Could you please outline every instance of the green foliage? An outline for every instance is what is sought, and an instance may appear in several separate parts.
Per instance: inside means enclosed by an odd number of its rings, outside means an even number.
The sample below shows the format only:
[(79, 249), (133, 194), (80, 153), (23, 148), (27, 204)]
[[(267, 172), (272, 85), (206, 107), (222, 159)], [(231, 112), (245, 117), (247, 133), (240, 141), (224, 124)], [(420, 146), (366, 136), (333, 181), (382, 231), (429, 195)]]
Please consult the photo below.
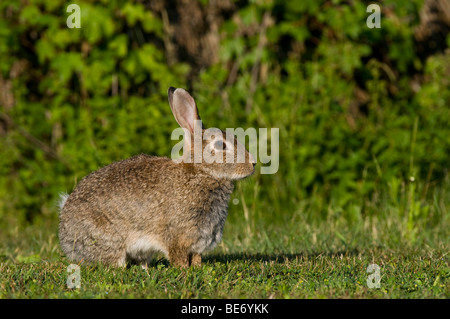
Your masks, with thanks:
[[(406, 229), (425, 227), (428, 216), (441, 216), (433, 205), (433, 196), (443, 187), (442, 198), (448, 198), (448, 163), (450, 152), (448, 53), (439, 53), (422, 60), (416, 52), (413, 32), (418, 23), (422, 1), (384, 1), (381, 30), (366, 27), (366, 4), (362, 2), (334, 1), (245, 1), (236, 3), (236, 11), (219, 26), (220, 42), (219, 61), (192, 73), (192, 67), (181, 59), (168, 63), (166, 42), (171, 40), (161, 17), (140, 2), (120, 1), (80, 1), (82, 25), (80, 29), (67, 29), (67, 2), (41, 0), (22, 2), (5, 0), (0, 3), (0, 84), (5, 96), (13, 96), (13, 102), (3, 98), (0, 113), (0, 149), (0, 217), (4, 220), (35, 221), (40, 218), (55, 218), (57, 194), (62, 191), (70, 191), (83, 176), (101, 166), (142, 152), (168, 157), (173, 144), (169, 134), (177, 126), (168, 107), (166, 92), (169, 86), (190, 88), (206, 125), (218, 127), (280, 127), (280, 168), (274, 176), (257, 174), (237, 188), (256, 217), (269, 212), (267, 220), (284, 220), (284, 216), (292, 217), (306, 203), (315, 220), (323, 221), (338, 215), (350, 224), (366, 218), (373, 198), (381, 194), (392, 194), (394, 203), (400, 188), (411, 187), (410, 177), (415, 179), (409, 202), (398, 212), (408, 219)], [(423, 78), (417, 90), (412, 84), (418, 74)], [(209, 4), (203, 1), (198, 4), (203, 8)]]
[[(387, 187), (391, 179), (399, 179), (405, 183), (413, 176), (419, 184), (421, 196), (420, 201), (424, 201), (431, 182), (447, 186), (445, 180), (448, 175), (448, 161), (450, 153), (450, 127), (446, 123), (450, 117), (448, 81), (448, 52), (430, 57), (422, 64), (414, 49), (414, 26), (419, 23), (417, 13), (421, 5), (420, 1), (397, 4), (387, 1), (382, 5), (394, 10), (395, 14), (382, 17), (382, 29), (370, 29), (365, 26), (366, 6), (362, 3), (331, 5), (318, 2), (293, 2), (275, 1), (272, 8), (277, 19), (265, 30), (269, 44), (261, 48), (257, 45), (262, 33), (254, 32), (242, 37), (236, 37), (237, 31), (252, 23), (257, 27), (268, 8), (254, 5), (243, 8), (239, 13), (240, 20), (236, 18), (223, 26), (224, 38), (221, 63), (204, 71), (195, 86), (202, 96), (213, 96), (217, 114), (223, 111), (221, 126), (232, 122), (245, 127), (280, 127), (280, 171), (274, 176), (257, 176), (260, 187), (257, 199), (275, 208), (280, 214), (295, 210), (302, 201), (313, 196), (322, 196), (326, 204), (316, 208), (323, 210), (320, 215), (324, 217), (328, 214), (330, 205), (336, 209), (351, 212), (357, 207), (358, 214), (364, 214), (368, 200)], [(222, 69), (231, 61), (237, 65), (238, 74), (233, 85), (224, 85), (229, 79)], [(411, 87), (413, 73), (423, 73), (425, 80), (416, 94)], [(252, 68), (256, 65), (260, 70), (257, 89), (252, 92)], [(365, 89), (367, 95), (359, 105), (355, 102), (356, 86)], [(252, 108), (245, 114), (242, 110), (244, 105), (250, 104)], [(313, 30), (311, 21), (320, 26), (320, 30)], [(288, 53), (279, 53), (283, 48)]]
[[(142, 152), (166, 155), (171, 150), (170, 135), (173, 124), (167, 104), (166, 91), (169, 85), (185, 86), (186, 65), (180, 64), (170, 68), (166, 65), (163, 50), (157, 46), (162, 36), (161, 21), (143, 8), (141, 3), (134, 5), (115, 2), (107, 6), (103, 3), (80, 2), (82, 26), (79, 30), (66, 28), (65, 2), (56, 4), (39, 1), (18, 5), (6, 0), (0, 7), (2, 40), (0, 45), (3, 77), (13, 81), (14, 106), (9, 108), (2, 104), (2, 111), (15, 122), (10, 131), (0, 139), (2, 154), (0, 166), (4, 172), (0, 189), (5, 193), (0, 210), (0, 216), (13, 209), (19, 217), (29, 219), (54, 211), (55, 197), (61, 191), (71, 191), (76, 181), (100, 166)], [(15, 76), (10, 74), (23, 63), (23, 69)], [(146, 41), (140, 32), (144, 32), (151, 41)]]

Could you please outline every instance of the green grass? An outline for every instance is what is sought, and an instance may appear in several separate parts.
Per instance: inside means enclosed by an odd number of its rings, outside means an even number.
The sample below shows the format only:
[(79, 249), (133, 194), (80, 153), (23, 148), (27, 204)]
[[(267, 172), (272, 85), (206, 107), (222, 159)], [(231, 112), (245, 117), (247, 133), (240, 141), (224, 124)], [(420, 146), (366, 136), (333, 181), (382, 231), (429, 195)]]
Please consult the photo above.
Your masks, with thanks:
[[(81, 289), (66, 289), (67, 271), (68, 262), (59, 260), (25, 264), (3, 264), (0, 268), (2, 275), (1, 298), (448, 298), (448, 285), (449, 267), (442, 251), (434, 250), (403, 253), (373, 249), (359, 252), (348, 252), (312, 255), (265, 255), (237, 254), (208, 256), (205, 263), (201, 268), (179, 269), (169, 266), (164, 262), (159, 262), (146, 270), (134, 265), (127, 269), (115, 269), (99, 266), (81, 267)], [(375, 260), (381, 268), (380, 290), (367, 288), (367, 265)]]
[[(138, 266), (116, 269), (100, 265), (91, 266), (81, 265), (81, 289), (69, 289), (66, 285), (68, 260), (62, 255), (57, 238), (57, 215), (42, 218), (27, 226), (14, 226), (13, 220), (3, 220), (0, 237), (0, 298), (450, 298), (448, 188), (437, 188), (430, 192), (428, 199), (414, 199), (406, 186), (394, 202), (388, 192), (366, 201), (363, 209), (351, 205), (346, 210), (329, 204), (326, 208), (327, 213), (319, 212), (314, 199), (296, 204), (297, 209), (290, 209), (277, 213), (271, 212), (266, 203), (251, 202), (253, 188), (249, 189), (251, 183), (243, 183), (236, 189), (232, 199), (240, 199), (238, 204), (230, 204), (230, 212), (225, 228), (223, 241), (215, 250), (204, 256), (204, 263), (200, 268), (180, 269), (171, 266), (162, 257), (146, 270)], [(377, 264), (380, 268), (380, 288), (369, 288), (367, 266)]]

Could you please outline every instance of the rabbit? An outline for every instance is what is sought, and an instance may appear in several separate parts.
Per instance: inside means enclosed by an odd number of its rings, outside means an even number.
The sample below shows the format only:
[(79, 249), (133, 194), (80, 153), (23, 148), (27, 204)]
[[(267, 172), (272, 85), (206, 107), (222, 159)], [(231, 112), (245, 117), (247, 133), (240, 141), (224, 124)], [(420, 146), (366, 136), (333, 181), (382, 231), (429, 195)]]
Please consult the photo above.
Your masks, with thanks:
[(81, 180), (70, 195), (65, 194), (61, 196), (59, 220), (59, 236), (61, 248), (70, 261), (92, 263), (100, 262), (115, 267), (121, 267), (131, 263), (141, 265), (145, 268), (151, 261), (155, 253), (162, 252), (171, 265), (178, 267), (200, 266), (202, 253), (212, 249), (221, 241), (228, 208), (228, 203), (236, 181), (252, 175), (255, 169), (256, 160), (244, 147), (245, 161), (236, 161), (238, 148), (244, 146), (237, 141), (235, 135), (230, 142), (224, 131), (217, 129), (218, 133), (201, 140), (202, 151), (209, 146), (210, 153), (201, 152), (201, 156), (212, 154), (232, 157), (234, 162), (199, 162), (194, 160), (195, 151), (194, 130), (198, 128), (203, 135), (206, 131), (201, 122), (195, 101), (187, 91), (181, 88), (169, 87), (168, 92), (169, 105), (176, 120), (185, 132), (183, 154), (181, 160), (142, 154), (105, 166), (89, 174)]

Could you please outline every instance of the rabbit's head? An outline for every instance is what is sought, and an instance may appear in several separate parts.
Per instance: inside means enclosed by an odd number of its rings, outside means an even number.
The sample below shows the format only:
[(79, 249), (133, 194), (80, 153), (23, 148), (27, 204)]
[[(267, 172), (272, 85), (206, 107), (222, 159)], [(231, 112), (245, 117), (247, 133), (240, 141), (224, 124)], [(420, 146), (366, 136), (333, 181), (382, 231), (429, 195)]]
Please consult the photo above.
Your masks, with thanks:
[(176, 120), (185, 132), (182, 162), (187, 163), (191, 163), (197, 168), (202, 170), (216, 178), (232, 180), (238, 180), (244, 178), (253, 174), (256, 162), (253, 156), (246, 150), (244, 145), (239, 142), (235, 136), (216, 128), (206, 129), (203, 125), (199, 116), (195, 101), (187, 91), (181, 88), (176, 88), (170, 87), (168, 90), (169, 103)]

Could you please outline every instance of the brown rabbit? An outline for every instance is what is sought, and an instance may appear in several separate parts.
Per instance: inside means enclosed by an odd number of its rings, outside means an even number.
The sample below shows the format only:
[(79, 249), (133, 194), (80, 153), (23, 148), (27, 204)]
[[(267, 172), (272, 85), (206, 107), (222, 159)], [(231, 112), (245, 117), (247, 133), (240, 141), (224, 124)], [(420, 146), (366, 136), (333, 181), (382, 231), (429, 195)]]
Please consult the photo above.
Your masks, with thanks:
[[(208, 147), (209, 152), (200, 152), (201, 162), (194, 160), (195, 151), (194, 132), (199, 130), (203, 135), (206, 130), (197, 126), (200, 120), (194, 99), (184, 89), (169, 87), (168, 92), (169, 103), (176, 120), (185, 131), (184, 146), (182, 161), (176, 161), (169, 158), (144, 155), (140, 155), (111, 164), (95, 171), (83, 178), (72, 193), (61, 197), (59, 237), (61, 246), (68, 259), (74, 262), (101, 262), (115, 266), (124, 266), (128, 262), (135, 262), (146, 266), (155, 252), (162, 252), (173, 265), (184, 267), (201, 264), (201, 254), (217, 245), (221, 240), (230, 197), (234, 187), (233, 181), (249, 176), (254, 173), (255, 160), (233, 136), (231, 140), (223, 131), (217, 130), (218, 134), (211, 135), (205, 140), (201, 137), (201, 151)], [(223, 156), (223, 163), (207, 161), (205, 157), (212, 155)], [(238, 161), (238, 149), (243, 149), (245, 156), (244, 161)], [(231, 162), (225, 160), (226, 154), (235, 160)]]

